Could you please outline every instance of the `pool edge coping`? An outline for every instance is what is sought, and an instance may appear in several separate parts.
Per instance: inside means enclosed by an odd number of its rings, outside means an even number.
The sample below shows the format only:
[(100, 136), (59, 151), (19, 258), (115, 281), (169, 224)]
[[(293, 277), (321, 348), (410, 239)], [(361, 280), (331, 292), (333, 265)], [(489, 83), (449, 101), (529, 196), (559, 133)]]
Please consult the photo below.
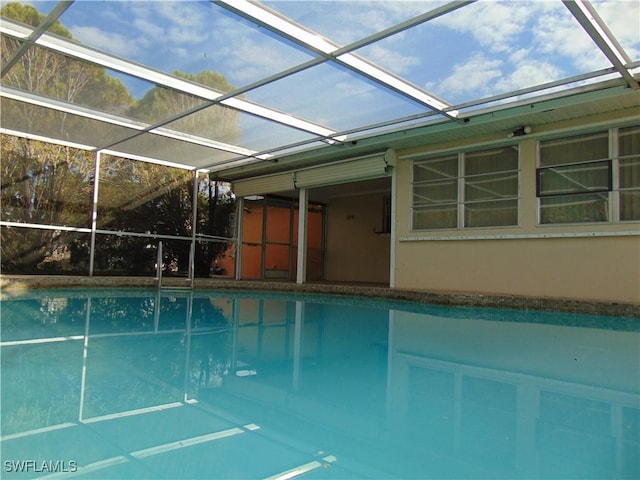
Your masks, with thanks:
[[(237, 280), (221, 278), (196, 278), (194, 282), (194, 289), (199, 290), (213, 289), (220, 290), (231, 290), (284, 292), (298, 294), (324, 294), (395, 300), (438, 305), (505, 308), (590, 314), (640, 318), (640, 303), (632, 303), (577, 299), (488, 294), (469, 292), (441, 292), (392, 288), (380, 285), (373, 285), (338, 283), (310, 283), (300, 284), (282, 281), (267, 281)], [(100, 276), (89, 277), (56, 275), (12, 275), (0, 274), (0, 291), (12, 292), (31, 289), (64, 288), (157, 288), (154, 279), (149, 277), (122, 277)], [(186, 286), (186, 278), (167, 277), (162, 280), (166, 286)]]

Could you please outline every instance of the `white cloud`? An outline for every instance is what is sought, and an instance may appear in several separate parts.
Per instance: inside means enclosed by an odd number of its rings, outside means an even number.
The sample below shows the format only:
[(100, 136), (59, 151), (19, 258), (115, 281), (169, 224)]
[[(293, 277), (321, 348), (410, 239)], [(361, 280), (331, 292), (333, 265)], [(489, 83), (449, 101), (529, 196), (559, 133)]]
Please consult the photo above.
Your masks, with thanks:
[[(535, 43), (540, 52), (550, 55), (558, 54), (564, 56), (581, 72), (601, 69), (612, 65), (567, 9), (549, 10), (538, 16), (534, 29)], [(602, 19), (626, 50), (632, 59), (637, 59), (640, 52), (640, 35), (639, 31), (640, 3), (636, 1), (616, 0), (595, 2), (594, 7)]]
[(615, 1), (598, 1), (594, 2), (595, 8), (627, 53), (633, 59), (638, 59), (640, 56), (640, 3), (636, 0), (619, 0)]
[(535, 14), (534, 7), (538, 2), (502, 2), (492, 1), (490, 2), (480, 2), (467, 6), (433, 21), (435, 25), (443, 26), (458, 32), (471, 34), (479, 44), (485, 46), (495, 52), (504, 52), (512, 50), (517, 43), (516, 38), (525, 31), (528, 20)]
[(194, 54), (193, 53), (190, 49), (179, 47), (172, 47), (171, 50), (172, 54), (176, 57), (187, 59), (192, 58), (190, 57)]
[(427, 84), (427, 90), (432, 90), (442, 96), (446, 99), (448, 96), (474, 92), (473, 98), (478, 98), (485, 95), (489, 90), (491, 84), (503, 75), (502, 71), (503, 63), (500, 59), (489, 59), (480, 53), (476, 53), (469, 60), (464, 63), (455, 65), (450, 76), (439, 82)]
[(164, 29), (159, 25), (151, 20), (146, 18), (142, 18), (138, 17), (133, 19), (133, 26), (146, 38), (153, 40), (159, 38), (163, 35)]
[(345, 81), (337, 81), (334, 86), (335, 89), (339, 98), (349, 97), (356, 97), (360, 99), (364, 98), (368, 98), (372, 99), (376, 97), (377, 91), (377, 87), (365, 82)]
[(440, 5), (447, 3), (446, 0), (429, 1), (407, 0), (368, 0), (346, 1), (315, 1), (309, 2), (267, 1), (268, 6), (276, 9), (303, 25), (319, 33), (343, 46), (367, 36), (390, 27), (408, 19), (429, 11)]
[(608, 66), (605, 58), (590, 38), (570, 13), (566, 10), (558, 12), (549, 12), (539, 17), (533, 30), (535, 37), (534, 43), (537, 50), (546, 56), (557, 54), (564, 56), (577, 68), (582, 71), (594, 70)]
[(397, 74), (403, 74), (410, 70), (410, 68), (422, 64), (418, 57), (410, 55), (400, 55), (398, 51), (395, 51), (377, 44), (375, 44), (367, 49), (366, 57), (377, 64), (381, 65)]
[(222, 49), (218, 50), (217, 54), (225, 58), (229, 67), (228, 73), (234, 81), (243, 82), (248, 82), (253, 81), (260, 77), (275, 73), (277, 71), (283, 70), (291, 66), (291, 62), (288, 57), (282, 50), (272, 48), (273, 45), (257, 42), (252, 39), (245, 37)]
[(481, 53), (474, 54), (468, 61), (454, 66), (450, 75), (438, 83), (432, 82), (425, 86), (446, 99), (460, 95), (464, 95), (474, 98), (481, 98), (499, 93), (517, 90), (552, 81), (560, 78), (562, 72), (555, 66), (545, 61), (538, 61), (527, 58), (527, 49), (521, 49), (513, 54), (510, 58), (511, 62), (505, 62), (496, 58), (489, 58)]
[(507, 75), (500, 78), (495, 85), (497, 91), (504, 92), (517, 90), (549, 82), (557, 79), (562, 76), (558, 68), (548, 62), (540, 61), (529, 61), (515, 66), (515, 69)]
[(157, 45), (158, 40), (175, 44), (194, 44), (205, 40), (209, 34), (206, 21), (210, 14), (210, 5), (204, 5), (200, 2), (182, 1), (134, 1), (125, 3), (132, 26), (142, 34), (151, 36)]
[(140, 47), (137, 42), (126, 36), (114, 33), (103, 31), (96, 27), (73, 26), (71, 29), (76, 39), (88, 45), (93, 45), (105, 48), (109, 51), (117, 55), (124, 56), (136, 56), (140, 51)]

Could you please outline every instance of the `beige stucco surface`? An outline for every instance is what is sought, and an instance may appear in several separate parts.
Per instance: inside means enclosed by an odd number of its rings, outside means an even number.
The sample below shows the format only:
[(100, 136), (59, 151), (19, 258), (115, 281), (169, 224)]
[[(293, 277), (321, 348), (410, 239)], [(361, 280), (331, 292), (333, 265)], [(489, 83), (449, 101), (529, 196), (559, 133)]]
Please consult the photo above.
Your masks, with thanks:
[(401, 242), (397, 250), (396, 287), (401, 288), (417, 288), (427, 290), (484, 293), (628, 302), (640, 302), (640, 260), (639, 237), (623, 237), (567, 238), (492, 240)]
[(332, 198), (327, 202), (327, 229), (325, 259), (325, 281), (366, 282), (388, 284), (390, 268), (390, 235), (379, 233), (382, 226), (384, 192)]
[[(400, 153), (401, 157), (396, 171), (398, 188), (397, 194), (395, 259), (395, 287), (432, 291), (465, 292), (499, 295), (516, 295), (621, 302), (640, 303), (640, 222), (578, 224), (574, 225), (538, 225), (536, 192), (535, 188), (538, 140), (553, 133), (553, 126), (545, 126), (548, 133), (509, 140), (520, 148), (520, 193), (518, 226), (490, 229), (411, 230), (411, 184), (412, 160), (435, 151), (458, 151), (471, 148), (481, 149), (508, 143), (503, 135), (485, 139), (475, 139), (457, 145), (435, 146)], [(628, 122), (628, 118), (621, 112), (619, 120), (601, 124), (590, 118), (588, 123), (576, 121), (574, 130), (563, 123), (561, 133), (566, 136), (584, 131), (585, 126), (602, 130)]]

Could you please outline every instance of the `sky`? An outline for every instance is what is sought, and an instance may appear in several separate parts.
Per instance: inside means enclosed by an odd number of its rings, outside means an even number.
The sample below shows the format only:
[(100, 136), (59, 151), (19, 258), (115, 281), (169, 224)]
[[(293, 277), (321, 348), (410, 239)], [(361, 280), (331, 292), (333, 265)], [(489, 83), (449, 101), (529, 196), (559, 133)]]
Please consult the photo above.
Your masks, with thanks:
[[(458, 10), (360, 49), (356, 53), (452, 104), (458, 104), (611, 66), (559, 0), (482, 0)], [(169, 73), (177, 70), (194, 73), (208, 69), (221, 72), (235, 86), (240, 87), (315, 58), (310, 52), (286, 42), (208, 2), (184, 1), (76, 1), (61, 18), (62, 23), (83, 43)], [(381, 93), (378, 87), (355, 76), (344, 68), (323, 65), (247, 93), (247, 98), (337, 129), (353, 128), (366, 116), (372, 123), (393, 116), (412, 115), (424, 111), (424, 107), (405, 100), (390, 92)], [(343, 46), (430, 10), (446, 2), (365, 0), (349, 1), (280, 0), (264, 2), (271, 8)], [(592, 2), (632, 59), (640, 61), (640, 2), (633, 0)], [(152, 85), (131, 81), (126, 84), (139, 97)], [(45, 13), (51, 9), (54, 2), (31, 2), (34, 6)]]

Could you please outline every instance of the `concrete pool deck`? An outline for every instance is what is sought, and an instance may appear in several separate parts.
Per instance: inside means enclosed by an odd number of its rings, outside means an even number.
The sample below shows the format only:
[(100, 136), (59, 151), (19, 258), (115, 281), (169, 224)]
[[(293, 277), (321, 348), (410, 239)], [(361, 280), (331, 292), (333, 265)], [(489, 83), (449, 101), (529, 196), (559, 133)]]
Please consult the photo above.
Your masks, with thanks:
[[(440, 292), (413, 290), (400, 290), (377, 284), (350, 284), (323, 282), (300, 284), (283, 281), (262, 281), (236, 280), (219, 277), (217, 278), (195, 278), (194, 289), (201, 290), (232, 290), (282, 292), (297, 294), (324, 294), (386, 299), (441, 305), (490, 307), (579, 313), (640, 318), (640, 303), (623, 303), (556, 298), (540, 298), (504, 295), (488, 295), (465, 292)], [(4, 295), (31, 289), (58, 288), (156, 288), (155, 280), (150, 277), (103, 277), (27, 275), (0, 275), (0, 292)], [(163, 286), (170, 287), (188, 286), (187, 279), (178, 277), (163, 277)]]

